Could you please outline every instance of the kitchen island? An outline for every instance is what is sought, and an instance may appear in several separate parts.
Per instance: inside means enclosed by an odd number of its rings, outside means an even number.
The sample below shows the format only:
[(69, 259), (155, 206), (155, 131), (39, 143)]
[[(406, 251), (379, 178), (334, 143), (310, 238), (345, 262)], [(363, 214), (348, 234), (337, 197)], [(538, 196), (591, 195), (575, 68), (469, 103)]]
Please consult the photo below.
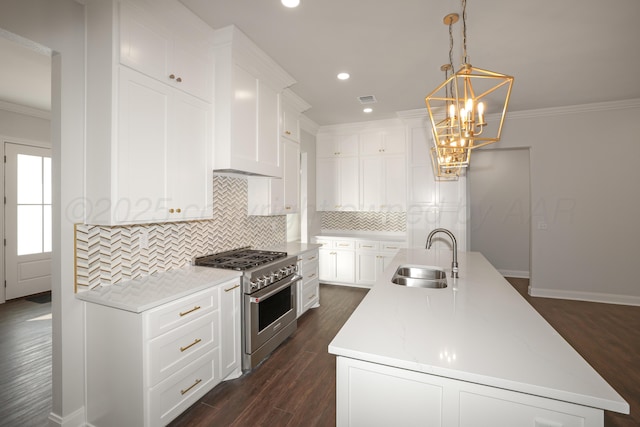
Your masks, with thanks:
[[(416, 425), (441, 426), (533, 426), (538, 427), (603, 426), (603, 409), (629, 414), (629, 405), (517, 292), (479, 252), (459, 253), (460, 279), (450, 278), (452, 253), (421, 249), (403, 249), (397, 255), (347, 322), (329, 345), (329, 352), (337, 356), (337, 426)], [(447, 287), (443, 289), (412, 288), (393, 284), (391, 279), (398, 265), (426, 265), (440, 267), (447, 272)]]

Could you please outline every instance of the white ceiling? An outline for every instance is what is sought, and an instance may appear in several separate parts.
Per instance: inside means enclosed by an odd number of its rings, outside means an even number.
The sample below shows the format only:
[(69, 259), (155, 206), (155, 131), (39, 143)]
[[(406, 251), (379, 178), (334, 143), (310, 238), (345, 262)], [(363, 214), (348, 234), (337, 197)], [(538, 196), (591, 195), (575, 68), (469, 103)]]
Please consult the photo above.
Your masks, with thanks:
[[(180, 0), (215, 29), (234, 23), (298, 81), (291, 89), (313, 106), (305, 114), (320, 125), (354, 122), (395, 117), (396, 111), (424, 108), (424, 97), (445, 78), (439, 66), (448, 62), (448, 29), (441, 19), (450, 12), (461, 12), (461, 0), (302, 0), (297, 10), (281, 7), (280, 0)], [(533, 109), (636, 98), (640, 97), (640, 82), (637, 76), (640, 69), (640, 0), (467, 0), (467, 48), (471, 64), (477, 67), (515, 76), (509, 111)], [(356, 97), (374, 94), (378, 101), (372, 114), (365, 115)], [(461, 48), (461, 19), (454, 27), (455, 47)], [(338, 71), (348, 71), (352, 77), (348, 82), (336, 81)], [(454, 65), (459, 65), (461, 54), (455, 54)]]
[(0, 100), (11, 104), (15, 104), (45, 111), (50, 111), (51, 105), (51, 60), (50, 56), (14, 41), (4, 37), (0, 33), (0, 57), (2, 61), (0, 68)]
[[(298, 9), (286, 9), (276, 0), (179, 0), (214, 28), (235, 24), (298, 81), (291, 89), (313, 106), (305, 114), (319, 125), (324, 125), (391, 118), (399, 111), (424, 108), (424, 97), (444, 79), (440, 66), (448, 61), (448, 31), (441, 19), (449, 12), (461, 12), (460, 0), (304, 0)], [(640, 83), (637, 77), (640, 66), (640, 0), (467, 0), (467, 46), (471, 65), (515, 76), (510, 111), (640, 98)], [(50, 57), (0, 37), (0, 100), (46, 110), (50, 109)], [(378, 101), (372, 114), (364, 114), (356, 97), (373, 94)], [(462, 21), (454, 25), (456, 51), (454, 62), (459, 65)], [(338, 81), (335, 77), (339, 71), (348, 71), (353, 76), (348, 82)]]

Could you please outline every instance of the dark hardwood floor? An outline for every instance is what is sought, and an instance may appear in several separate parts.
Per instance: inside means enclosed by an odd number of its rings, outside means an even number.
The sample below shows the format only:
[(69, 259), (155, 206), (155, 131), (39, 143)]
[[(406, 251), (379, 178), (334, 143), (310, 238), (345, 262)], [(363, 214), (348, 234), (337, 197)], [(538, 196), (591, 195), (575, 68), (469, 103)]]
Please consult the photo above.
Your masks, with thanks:
[[(330, 426), (335, 426), (335, 358), (327, 353), (328, 344), (366, 294), (365, 289), (321, 285), (321, 307), (309, 311), (299, 319), (298, 330), (257, 369), (240, 378), (220, 384), (175, 420), (171, 426)], [(640, 427), (640, 307), (529, 297), (527, 293), (528, 279), (508, 279), (514, 287), (631, 405), (631, 416), (605, 411), (605, 427)], [(51, 313), (51, 303), (37, 303), (22, 299), (0, 304), (0, 376), (3, 386), (0, 390), (0, 426), (45, 426), (51, 409), (51, 321), (45, 317)]]
[(298, 319), (298, 330), (257, 368), (237, 379), (225, 382), (215, 388), (173, 422), (170, 426), (267, 426), (271, 427), (290, 426), (335, 426), (335, 356), (328, 354), (327, 346), (366, 294), (367, 289), (326, 285), (320, 285), (321, 307), (310, 310)]
[[(51, 325), (51, 302), (36, 303), (24, 298), (10, 301), (0, 305), (0, 383), (0, 426), (47, 426), (52, 404), (51, 391), (51, 342), (52, 338)], [(42, 300), (43, 294), (34, 300)]]
[(626, 415), (605, 411), (605, 427), (640, 427), (640, 307), (547, 298), (532, 297), (528, 295), (527, 290), (529, 283), (528, 279), (519, 279), (507, 278), (514, 287), (556, 330), (560, 335), (582, 355), (585, 359), (630, 405), (631, 415)]

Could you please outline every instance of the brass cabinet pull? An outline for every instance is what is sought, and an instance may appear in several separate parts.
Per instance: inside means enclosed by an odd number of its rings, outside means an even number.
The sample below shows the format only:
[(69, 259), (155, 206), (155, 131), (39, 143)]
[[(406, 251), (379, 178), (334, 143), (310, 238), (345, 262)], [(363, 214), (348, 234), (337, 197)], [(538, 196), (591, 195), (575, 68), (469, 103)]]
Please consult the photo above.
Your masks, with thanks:
[(177, 208), (176, 211), (177, 213), (181, 213), (181, 209), (179, 208)]
[(311, 274), (307, 277), (312, 278), (316, 276), (316, 274), (314, 273)]
[(169, 78), (173, 80), (174, 78), (175, 80), (175, 75), (174, 74), (170, 74), (169, 77)]
[(195, 307), (185, 312), (181, 312), (180, 311), (179, 316), (182, 317), (195, 311), (199, 310), (202, 307), (200, 306), (193, 306)]
[(179, 83), (182, 82), (182, 78), (180, 77), (179, 77), (175, 80)]
[(343, 246), (348, 246), (351, 244), (341, 243), (337, 246), (345, 247)]
[(311, 300), (315, 298), (317, 296), (314, 294), (307, 299), (310, 300)]
[(187, 350), (193, 346), (201, 342), (202, 340), (199, 338), (197, 338), (190, 344), (184, 347), (180, 347), (180, 351), (183, 352)]
[(289, 130), (285, 131), (286, 136), (287, 135), (291, 135), (291, 131), (287, 131)]
[(312, 256), (308, 258), (308, 261), (312, 261), (316, 259), (316, 256)]
[(192, 388), (199, 384), (202, 380), (203, 379), (197, 379), (192, 385), (185, 389), (181, 390), (181, 395), (183, 395), (190, 391)]
[(387, 249), (398, 249), (398, 247), (394, 246), (387, 246)]
[(241, 286), (238, 284), (236, 284), (236, 285), (230, 288), (226, 289), (224, 289), (225, 292), (229, 292)]
[(285, 206), (285, 210), (290, 210), (293, 208), (290, 206)]
[(362, 245), (362, 247), (367, 248), (373, 248), (373, 246), (371, 245)]
[(174, 209), (172, 208), (170, 208), (169, 211), (169, 213), (174, 213)]

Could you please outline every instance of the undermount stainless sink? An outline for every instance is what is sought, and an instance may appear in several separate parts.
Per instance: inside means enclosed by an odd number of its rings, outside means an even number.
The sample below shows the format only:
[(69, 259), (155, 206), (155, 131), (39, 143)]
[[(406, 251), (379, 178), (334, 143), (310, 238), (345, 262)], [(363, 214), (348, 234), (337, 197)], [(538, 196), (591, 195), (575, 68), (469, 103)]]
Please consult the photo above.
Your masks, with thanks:
[(391, 279), (392, 283), (404, 286), (415, 287), (441, 289), (447, 287), (446, 275), (445, 271), (436, 267), (409, 265), (402, 265), (399, 266)]

